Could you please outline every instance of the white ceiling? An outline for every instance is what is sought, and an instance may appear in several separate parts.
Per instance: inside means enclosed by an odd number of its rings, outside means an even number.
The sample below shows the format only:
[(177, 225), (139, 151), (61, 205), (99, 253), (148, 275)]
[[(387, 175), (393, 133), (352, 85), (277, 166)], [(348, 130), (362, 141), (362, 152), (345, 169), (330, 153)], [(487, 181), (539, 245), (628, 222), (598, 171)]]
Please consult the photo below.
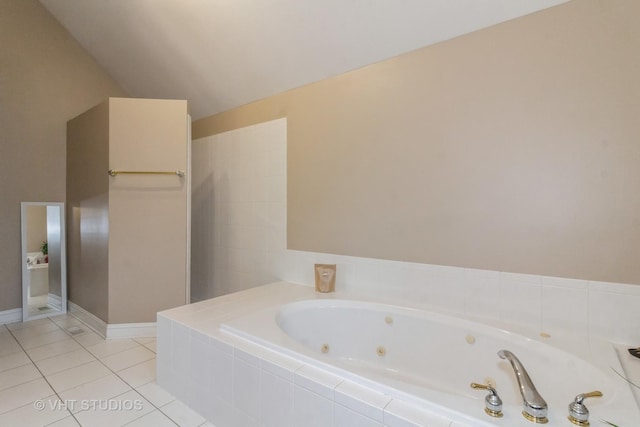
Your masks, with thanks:
[(39, 0), (122, 87), (133, 97), (188, 99), (194, 119), (213, 114), (296, 87), (339, 74), (431, 44), (568, 1), (564, 0)]

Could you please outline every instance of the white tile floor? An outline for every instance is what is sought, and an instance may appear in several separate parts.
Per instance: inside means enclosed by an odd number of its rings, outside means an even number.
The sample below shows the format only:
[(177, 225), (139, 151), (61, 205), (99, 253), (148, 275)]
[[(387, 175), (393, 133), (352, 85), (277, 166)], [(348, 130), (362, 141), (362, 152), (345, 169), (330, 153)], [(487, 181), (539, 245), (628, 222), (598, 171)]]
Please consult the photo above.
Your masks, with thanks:
[[(156, 427), (171, 426), (192, 427), (201, 426), (214, 427), (200, 416), (156, 384), (156, 340), (152, 338), (104, 340), (76, 318), (68, 314), (22, 323), (0, 325), (0, 426), (40, 427), (45, 426), (59, 427), (128, 426), (134, 427), (151, 426)], [(67, 330), (74, 326), (83, 328), (83, 333), (71, 335)]]

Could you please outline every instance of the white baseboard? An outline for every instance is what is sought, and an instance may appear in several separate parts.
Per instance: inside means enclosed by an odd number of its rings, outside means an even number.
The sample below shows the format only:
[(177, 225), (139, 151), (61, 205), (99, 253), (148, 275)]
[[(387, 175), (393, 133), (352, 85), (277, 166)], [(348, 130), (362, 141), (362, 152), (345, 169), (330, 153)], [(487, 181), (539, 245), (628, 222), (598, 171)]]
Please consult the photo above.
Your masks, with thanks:
[(13, 323), (22, 321), (22, 308), (12, 309), (8, 310), (0, 311), (0, 325), (8, 323)]
[(156, 322), (148, 322), (144, 323), (111, 324), (107, 325), (107, 338), (131, 338), (154, 337), (156, 336)]
[(138, 323), (108, 324), (101, 319), (69, 300), (68, 303), (70, 313), (85, 323), (99, 335), (106, 339), (121, 338), (131, 338), (152, 337), (156, 336), (156, 322)]
[(107, 333), (107, 323), (101, 319), (74, 303), (68, 300), (68, 307), (71, 314), (79, 319), (88, 326), (96, 332), (96, 333), (106, 339)]

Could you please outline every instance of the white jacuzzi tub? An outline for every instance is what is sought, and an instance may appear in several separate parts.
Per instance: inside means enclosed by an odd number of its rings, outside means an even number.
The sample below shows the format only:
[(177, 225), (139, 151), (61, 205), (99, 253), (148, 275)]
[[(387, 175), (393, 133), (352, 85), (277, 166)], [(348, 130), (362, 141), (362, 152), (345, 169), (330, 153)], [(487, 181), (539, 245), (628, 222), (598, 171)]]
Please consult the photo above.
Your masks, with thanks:
[[(298, 301), (276, 306), (224, 322), (221, 326), (222, 331), (248, 340), (379, 391), (393, 398), (444, 413), (453, 418), (458, 414), (465, 420), (476, 419), (478, 424), (515, 427), (533, 425), (521, 415), (522, 401), (514, 373), (509, 363), (496, 355), (499, 350), (506, 349), (515, 354), (527, 370), (538, 390), (548, 404), (549, 426), (569, 426), (567, 407), (576, 395), (600, 389), (604, 397), (585, 400), (591, 414), (592, 425), (602, 425), (600, 419), (609, 420), (621, 426), (639, 426), (638, 409), (628, 385), (613, 371), (623, 372), (613, 346), (606, 343), (596, 343), (579, 351), (580, 357), (537, 340), (496, 328), (443, 314), (377, 303), (329, 298)], [(495, 385), (504, 403), (504, 418), (491, 418), (483, 412), (485, 391), (470, 389), (470, 382), (484, 383), (488, 381)]]

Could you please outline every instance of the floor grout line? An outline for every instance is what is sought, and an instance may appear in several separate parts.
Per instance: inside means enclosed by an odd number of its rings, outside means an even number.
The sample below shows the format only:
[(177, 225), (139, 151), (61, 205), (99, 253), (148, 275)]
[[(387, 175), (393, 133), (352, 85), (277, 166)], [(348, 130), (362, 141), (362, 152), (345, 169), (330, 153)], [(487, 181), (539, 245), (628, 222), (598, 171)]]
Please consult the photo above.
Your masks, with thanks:
[[(26, 351), (22, 345), (17, 339), (13, 333), (13, 331), (9, 330), (10, 333), (13, 337), (34, 366), (38, 371), (42, 377), (42, 379), (46, 382), (53, 392), (59, 401), (62, 401), (61, 397), (40, 369), (35, 363), (31, 357)], [(67, 413), (79, 424), (79, 422), (72, 412), (67, 409), (66, 408)], [(33, 405), (33, 403), (39, 399), (35, 399), (35, 400), (29, 403)], [(47, 317), (51, 322), (55, 324), (51, 319)], [(19, 409), (15, 408), (11, 410)], [(56, 326), (60, 327), (57, 324)], [(9, 412), (12, 410), (8, 411)]]
[[(127, 348), (103, 357), (110, 357), (129, 350), (140, 347), (152, 352), (154, 356), (151, 358), (134, 364), (118, 371), (113, 370), (102, 361), (103, 360), (95, 355), (87, 348), (100, 343), (100, 342), (89, 345), (84, 345), (79, 339), (89, 333), (96, 334), (104, 342), (106, 339), (71, 313), (66, 314), (71, 317), (88, 330), (84, 334), (72, 335), (66, 330), (65, 321), (59, 323), (48, 317), (43, 317), (58, 328), (50, 330), (37, 335), (41, 335), (61, 330), (81, 347), (41, 359), (38, 362), (49, 359), (82, 349), (88, 352), (94, 359), (94, 360), (64, 369), (64, 370), (49, 374), (49, 376), (60, 374), (64, 372), (96, 361), (106, 368), (110, 375), (114, 375), (130, 389), (109, 399), (113, 399), (132, 391), (150, 405), (151, 411), (129, 421), (124, 425), (128, 425), (156, 411), (175, 425), (180, 426), (162, 409), (178, 399), (174, 399), (162, 405), (157, 405), (145, 397), (138, 389), (151, 383), (157, 382), (157, 377), (135, 387), (121, 375), (121, 372), (149, 362), (155, 360), (157, 356), (157, 352), (146, 346), (151, 343), (155, 338), (144, 338), (142, 343), (134, 338), (129, 338), (137, 344), (137, 347)], [(19, 347), (15, 353), (21, 351), (25, 354), (29, 361), (42, 377), (32, 380), (34, 382), (42, 378), (54, 393), (43, 398), (47, 399), (54, 396), (60, 401), (64, 402), (60, 395), (70, 390), (104, 378), (89, 381), (76, 385), (68, 390), (58, 392), (49, 381), (47, 377), (38, 366), (35, 361), (15, 335), (13, 331), (2, 324), (4, 332), (6, 330)], [(78, 411), (75, 414), (66, 408), (67, 415), (60, 420), (55, 421), (49, 424), (53, 424), (71, 416), (78, 425), (83, 426), (76, 415), (84, 411)], [(32, 326), (20, 327), (14, 331), (25, 330), (30, 327), (36, 327), (40, 325), (48, 325), (48, 322), (41, 322)], [(63, 340), (59, 340), (37, 346), (29, 349), (31, 351), (37, 348), (56, 343)], [(38, 399), (25, 405), (10, 409), (7, 413), (29, 405), (38, 400)], [(29, 363), (25, 363), (22, 367)], [(206, 425), (206, 421), (202, 425)]]

